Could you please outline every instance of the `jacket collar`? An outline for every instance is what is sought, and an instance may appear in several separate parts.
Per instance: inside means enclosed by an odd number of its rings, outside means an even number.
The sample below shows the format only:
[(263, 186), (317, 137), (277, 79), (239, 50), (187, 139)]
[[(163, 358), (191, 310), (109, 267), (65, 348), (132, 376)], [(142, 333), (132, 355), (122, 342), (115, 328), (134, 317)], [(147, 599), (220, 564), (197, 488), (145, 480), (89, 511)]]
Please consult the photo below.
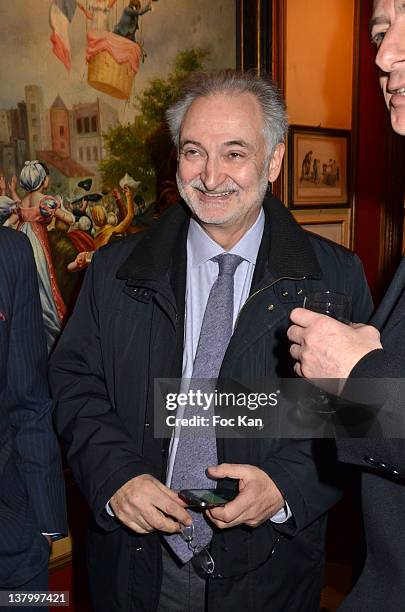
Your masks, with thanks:
[(252, 286), (252, 290), (258, 285), (261, 279), (268, 275), (274, 279), (283, 278), (313, 278), (317, 279), (322, 277), (322, 272), (309, 238), (309, 234), (298, 223), (288, 209), (284, 206), (280, 200), (269, 194), (264, 200), (263, 205), (265, 216), (265, 227), (261, 244), (258, 255)]
[[(265, 215), (265, 227), (262, 242), (260, 247), (252, 286), (256, 286), (259, 280), (268, 274), (275, 278), (288, 277), (299, 277), (322, 278), (321, 270), (307, 234), (295, 220), (291, 214), (277, 198), (267, 195), (263, 203)], [(190, 214), (185, 204), (182, 202), (167, 211), (151, 229), (145, 232), (130, 255), (117, 272), (117, 279), (132, 281), (158, 281), (168, 277), (169, 272), (175, 273), (178, 264), (185, 261), (187, 236)]]
[(147, 280), (157, 281), (167, 276), (167, 272), (170, 270), (173, 259), (183, 251), (185, 257), (186, 249), (187, 235), (190, 216), (185, 204), (181, 203), (170, 208), (150, 229), (145, 231), (130, 255), (118, 270), (117, 279), (138, 281)]

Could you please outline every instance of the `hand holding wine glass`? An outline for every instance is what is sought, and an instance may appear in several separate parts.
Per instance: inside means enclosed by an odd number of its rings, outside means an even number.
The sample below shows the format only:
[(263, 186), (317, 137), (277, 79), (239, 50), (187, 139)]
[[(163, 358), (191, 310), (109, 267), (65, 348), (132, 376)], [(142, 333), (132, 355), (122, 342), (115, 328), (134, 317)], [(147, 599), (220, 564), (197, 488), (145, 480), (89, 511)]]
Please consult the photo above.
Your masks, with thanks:
[[(350, 324), (350, 320), (352, 308), (352, 300), (351, 296), (327, 290), (310, 293), (304, 297), (303, 308), (317, 313), (326, 315), (339, 321), (346, 324)], [(332, 378), (326, 385), (318, 386), (317, 380), (312, 382), (316, 385), (312, 393), (309, 393), (304, 402), (306, 408), (319, 413), (333, 413), (335, 410), (330, 396), (323, 389), (327, 388), (333, 394), (337, 394), (341, 385), (339, 379), (333, 380)]]

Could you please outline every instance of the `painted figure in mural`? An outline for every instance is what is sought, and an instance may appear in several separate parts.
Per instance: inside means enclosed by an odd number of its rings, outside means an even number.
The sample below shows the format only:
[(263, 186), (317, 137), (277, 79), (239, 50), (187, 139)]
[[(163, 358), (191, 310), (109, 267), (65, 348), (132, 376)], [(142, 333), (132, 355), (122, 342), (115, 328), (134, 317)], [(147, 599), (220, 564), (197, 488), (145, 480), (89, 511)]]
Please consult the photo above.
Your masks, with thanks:
[[(82, 277), (67, 273), (66, 267), (80, 252), (94, 249), (94, 240), (84, 227), (64, 222), (59, 218), (55, 218), (54, 227), (48, 231), (48, 238), (58, 286), (67, 309), (67, 317), (73, 306), (82, 281)], [(88, 221), (89, 217), (82, 217)]]
[(15, 212), (16, 206), (21, 200), (16, 192), (15, 185), (16, 178), (14, 175), (10, 183), (6, 184), (6, 180), (4, 176), (0, 176), (0, 225), (4, 224), (13, 212)]
[(43, 194), (49, 185), (49, 172), (46, 165), (36, 160), (26, 162), (20, 174), (20, 185), (27, 192), (5, 223), (10, 226), (16, 225), (16, 229), (26, 234), (30, 241), (34, 254), (37, 268), (42, 308), (48, 349), (51, 349), (60, 331), (63, 320), (66, 313), (66, 308), (56, 278), (56, 273), (51, 254), (48, 238), (47, 226), (52, 222), (53, 218), (62, 220), (70, 226), (74, 221), (74, 216), (63, 208), (61, 200), (52, 196)]
[(92, 217), (95, 228), (95, 236), (94, 234), (95, 248), (97, 249), (108, 243), (113, 235), (125, 234), (131, 223), (134, 216), (134, 204), (133, 195), (129, 187), (125, 185), (124, 190), (126, 197), (127, 207), (126, 214), (119, 224), (113, 225), (108, 223), (107, 213), (105, 209), (102, 205), (96, 205), (92, 211)]
[(138, 21), (139, 23), (139, 17), (152, 10), (151, 2), (148, 2), (142, 9), (140, 0), (129, 0), (129, 5), (125, 8), (119, 21), (114, 29), (114, 33), (127, 38), (136, 43), (136, 32), (139, 28)]
[[(113, 224), (108, 221), (108, 215), (104, 207), (98, 204), (92, 208), (91, 215), (95, 229), (94, 238), (94, 246), (96, 250), (105, 245), (114, 237), (125, 235), (130, 228), (135, 212), (133, 195), (129, 187), (126, 184), (123, 189), (126, 196), (127, 205), (125, 215), (119, 223)], [(68, 265), (68, 271), (73, 272), (82, 269), (88, 265), (91, 261), (94, 251), (83, 251), (78, 254), (74, 261)]]
[(301, 181), (310, 177), (311, 167), (312, 156), (313, 152), (309, 151), (310, 152), (307, 152), (302, 162), (302, 170), (300, 180)]
[(89, 215), (88, 208), (88, 199), (84, 196), (79, 200), (71, 203), (71, 210), (75, 218), (77, 224), (81, 218), (86, 216), (89, 220), (92, 227), (92, 223)]
[(89, 29), (101, 31), (108, 31), (108, 19), (110, 10), (115, 4), (117, 0), (90, 0), (87, 4), (87, 8), (83, 6), (80, 2), (77, 2), (77, 6), (85, 15), (89, 22)]

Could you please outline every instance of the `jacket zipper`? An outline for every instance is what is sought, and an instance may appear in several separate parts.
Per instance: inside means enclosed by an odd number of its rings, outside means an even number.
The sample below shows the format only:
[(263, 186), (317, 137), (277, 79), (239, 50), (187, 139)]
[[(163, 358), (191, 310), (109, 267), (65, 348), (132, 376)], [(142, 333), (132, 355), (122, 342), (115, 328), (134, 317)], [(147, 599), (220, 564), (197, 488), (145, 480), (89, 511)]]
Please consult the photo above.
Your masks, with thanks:
[(243, 310), (250, 301), (263, 291), (268, 289), (272, 287), (277, 283), (284, 280), (301, 281), (306, 279), (306, 276), (300, 277), (290, 277), (281, 277), (276, 279), (271, 283), (255, 291), (246, 301), (240, 310), (236, 319), (234, 330), (236, 330), (239, 320), (241, 314)]

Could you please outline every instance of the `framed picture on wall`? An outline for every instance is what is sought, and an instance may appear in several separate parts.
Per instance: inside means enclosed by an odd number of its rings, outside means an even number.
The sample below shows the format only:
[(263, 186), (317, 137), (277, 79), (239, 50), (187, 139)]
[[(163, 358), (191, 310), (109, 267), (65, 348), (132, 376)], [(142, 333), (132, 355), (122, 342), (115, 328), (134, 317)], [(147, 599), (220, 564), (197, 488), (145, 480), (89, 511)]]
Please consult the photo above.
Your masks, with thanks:
[(340, 245), (350, 248), (350, 228), (351, 210), (346, 210), (329, 209), (327, 210), (305, 210), (301, 209), (294, 212), (294, 217), (304, 229), (328, 239)]
[(342, 207), (349, 206), (349, 186), (348, 182), (349, 160), (349, 149), (350, 132), (346, 130), (328, 129), (291, 125), (289, 134), (288, 187), (290, 208), (323, 207)]

